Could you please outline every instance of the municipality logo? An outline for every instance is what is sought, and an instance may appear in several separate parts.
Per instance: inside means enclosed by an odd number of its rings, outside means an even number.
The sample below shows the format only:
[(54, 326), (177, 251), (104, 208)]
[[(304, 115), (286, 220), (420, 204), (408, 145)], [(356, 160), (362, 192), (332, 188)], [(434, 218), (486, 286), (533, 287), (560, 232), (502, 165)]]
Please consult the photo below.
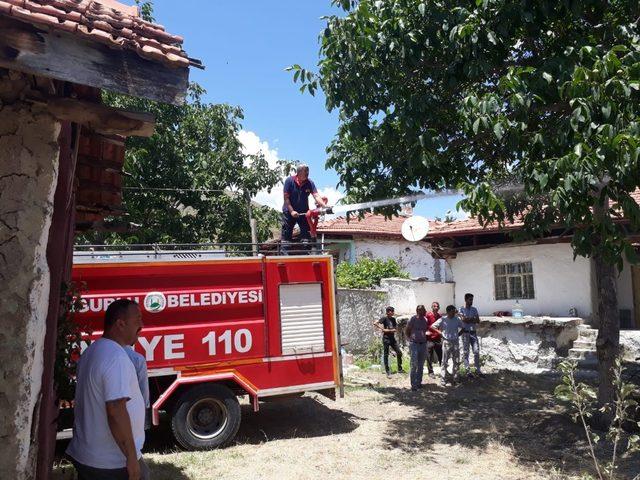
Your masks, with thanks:
[(162, 311), (166, 308), (167, 304), (166, 298), (164, 294), (160, 292), (151, 292), (146, 295), (144, 302), (144, 306), (147, 311), (153, 313), (157, 313)]

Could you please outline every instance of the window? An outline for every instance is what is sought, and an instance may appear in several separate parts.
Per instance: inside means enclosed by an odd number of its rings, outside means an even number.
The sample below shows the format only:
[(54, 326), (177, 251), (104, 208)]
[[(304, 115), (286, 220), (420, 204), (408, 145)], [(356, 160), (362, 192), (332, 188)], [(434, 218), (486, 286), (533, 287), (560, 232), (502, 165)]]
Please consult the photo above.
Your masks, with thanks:
[(282, 351), (283, 355), (317, 352), (323, 352), (325, 347), (322, 296), (322, 285), (318, 283), (310, 283), (306, 284), (284, 284), (280, 286), (280, 306)]
[(535, 298), (534, 290), (532, 264), (531, 262), (523, 262), (521, 263), (514, 263), (494, 265), (495, 291), (496, 300), (521, 299), (531, 299)]

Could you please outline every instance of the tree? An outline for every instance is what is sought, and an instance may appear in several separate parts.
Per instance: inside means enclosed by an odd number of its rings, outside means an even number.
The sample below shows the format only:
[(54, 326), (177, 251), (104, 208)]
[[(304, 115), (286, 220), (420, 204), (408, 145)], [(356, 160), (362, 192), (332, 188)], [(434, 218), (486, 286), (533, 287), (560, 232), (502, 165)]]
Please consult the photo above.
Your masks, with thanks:
[[(189, 88), (186, 103), (180, 107), (112, 93), (103, 93), (103, 102), (115, 107), (153, 113), (156, 119), (155, 134), (149, 138), (129, 137), (126, 142), (125, 175), (123, 202), (128, 215), (127, 220), (138, 227), (129, 234), (105, 234), (93, 233), (80, 239), (92, 243), (148, 243), (251, 242), (248, 202), (260, 190), (274, 188), (288, 171), (286, 161), (272, 169), (261, 153), (256, 155), (245, 155), (238, 135), (243, 117), (241, 108), (203, 102), (204, 89), (193, 82)], [(279, 219), (279, 213), (267, 207), (251, 204), (252, 213), (258, 224), (258, 241), (264, 241), (269, 238)], [(142, 19), (153, 21), (153, 2), (136, 0)]]
[(328, 110), (339, 109), (341, 123), (336, 137), (328, 149), (328, 166), (336, 169), (349, 194), (365, 199), (401, 194), (412, 188), (427, 189), (462, 188), (467, 196), (459, 205), (484, 223), (495, 221), (503, 223), (521, 216), (530, 235), (543, 235), (553, 225), (565, 225), (573, 234), (574, 254), (593, 257), (597, 276), (599, 328), (597, 345), (600, 368), (599, 400), (602, 405), (613, 398), (611, 372), (619, 345), (619, 319), (615, 287), (615, 267), (621, 267), (624, 254), (635, 263), (636, 255), (627, 235), (640, 227), (640, 209), (630, 195), (640, 184), (640, 97), (640, 5), (637, 0), (334, 0), (345, 12), (343, 17), (330, 16), (322, 36), (317, 74), (296, 65), (291, 68), (303, 91), (323, 90)]
[[(186, 103), (180, 107), (109, 93), (104, 96), (105, 103), (120, 108), (150, 112), (156, 116), (156, 131), (151, 138), (127, 138), (125, 165), (124, 205), (128, 215), (128, 221), (139, 226), (130, 234), (112, 234), (106, 238), (93, 236), (89, 241), (105, 241), (109, 243), (150, 243), (247, 242), (251, 241), (248, 213), (248, 199), (264, 188), (269, 189), (278, 184), (285, 173), (285, 165), (271, 168), (262, 154), (245, 155), (237, 135), (241, 128), (242, 110), (236, 107), (208, 104), (202, 101), (204, 90), (196, 84), (191, 84)], [(252, 204), (252, 212), (258, 223), (258, 240), (263, 241), (271, 237), (271, 231), (277, 222), (278, 213), (268, 207)]]

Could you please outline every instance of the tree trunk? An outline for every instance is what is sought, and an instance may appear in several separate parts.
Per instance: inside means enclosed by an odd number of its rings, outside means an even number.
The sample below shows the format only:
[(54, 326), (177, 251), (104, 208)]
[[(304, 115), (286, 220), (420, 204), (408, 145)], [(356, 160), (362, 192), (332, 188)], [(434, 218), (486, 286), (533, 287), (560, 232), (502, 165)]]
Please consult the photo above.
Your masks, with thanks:
[[(597, 292), (598, 298), (598, 316), (599, 320), (597, 342), (596, 341), (597, 350), (599, 379), (598, 394), (598, 403), (600, 407), (611, 402), (614, 398), (613, 375), (612, 371), (619, 349), (620, 327), (616, 282), (616, 267), (606, 262), (600, 255), (595, 255), (594, 260)], [(609, 421), (606, 414), (604, 420)]]

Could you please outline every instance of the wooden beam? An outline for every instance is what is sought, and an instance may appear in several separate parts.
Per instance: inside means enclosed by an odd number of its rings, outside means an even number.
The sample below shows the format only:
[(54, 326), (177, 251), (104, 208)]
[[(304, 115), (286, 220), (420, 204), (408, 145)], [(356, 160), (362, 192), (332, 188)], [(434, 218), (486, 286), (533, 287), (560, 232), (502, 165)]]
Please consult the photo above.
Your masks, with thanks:
[(91, 42), (65, 32), (44, 30), (27, 23), (0, 16), (0, 66), (8, 69), (112, 91), (142, 98), (178, 105), (184, 103), (188, 82), (189, 68), (172, 68), (162, 63), (149, 61), (128, 50), (116, 50), (96, 42)]
[(152, 114), (118, 109), (97, 103), (69, 98), (48, 99), (46, 104), (49, 111), (59, 119), (75, 122), (101, 134), (148, 137), (154, 134), (155, 119)]

